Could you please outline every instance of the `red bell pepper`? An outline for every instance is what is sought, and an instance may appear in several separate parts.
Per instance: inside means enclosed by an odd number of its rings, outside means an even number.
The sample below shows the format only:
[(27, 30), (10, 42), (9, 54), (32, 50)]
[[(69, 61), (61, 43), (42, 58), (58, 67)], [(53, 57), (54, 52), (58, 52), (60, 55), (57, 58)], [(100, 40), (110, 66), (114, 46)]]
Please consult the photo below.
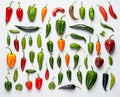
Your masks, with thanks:
[(23, 57), (21, 59), (21, 69), (23, 72), (26, 64), (26, 62), (25, 53), (23, 49)]
[(17, 35), (16, 38), (14, 41), (14, 46), (17, 52), (18, 50), (19, 52), (19, 40), (17, 39)]
[(35, 86), (37, 90), (40, 90), (42, 86), (43, 80), (39, 75), (39, 74), (36, 75), (38, 76), (35, 81)]

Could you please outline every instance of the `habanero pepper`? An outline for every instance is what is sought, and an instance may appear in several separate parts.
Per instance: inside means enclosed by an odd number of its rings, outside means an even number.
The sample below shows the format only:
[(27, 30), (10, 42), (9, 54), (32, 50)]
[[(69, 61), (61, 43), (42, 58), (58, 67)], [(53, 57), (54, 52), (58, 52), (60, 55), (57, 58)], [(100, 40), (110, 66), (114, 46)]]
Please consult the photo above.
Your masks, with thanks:
[(19, 39), (18, 41), (17, 36), (16, 34), (16, 39), (14, 41), (14, 46), (17, 52), (19, 51)]
[(37, 90), (40, 90), (42, 86), (43, 82), (43, 80), (39, 75), (39, 74), (36, 75), (38, 76), (35, 80), (35, 86)]
[(29, 53), (29, 59), (32, 64), (33, 64), (35, 57), (35, 53), (32, 49)]
[(11, 42), (11, 38), (8, 32), (7, 39), (7, 45), (10, 46)]
[(28, 90), (32, 90), (33, 85), (32, 81), (29, 80), (29, 74), (26, 76), (28, 77), (28, 81), (26, 81), (25, 85)]
[(77, 66), (79, 62), (79, 55), (76, 53), (73, 57), (74, 62), (74, 66), (73, 68), (74, 70)]
[(91, 40), (91, 36), (89, 36), (89, 42), (87, 46), (88, 48), (88, 53), (91, 54), (92, 54), (94, 48), (94, 44)]
[(49, 35), (51, 31), (51, 27), (50, 20), (52, 18), (49, 18), (48, 23), (46, 25), (46, 37), (45, 35), (46, 39)]
[(22, 71), (24, 71), (26, 63), (25, 53), (23, 49), (22, 52), (23, 50), (23, 58), (22, 56), (20, 66)]
[(51, 69), (55, 68), (53, 67), (54, 65), (54, 59), (52, 55), (51, 54), (49, 58), (49, 62)]
[(11, 91), (12, 87), (12, 82), (10, 81), (9, 80), (7, 76), (5, 77), (7, 80), (4, 84), (4, 86), (7, 91)]
[(66, 72), (67, 77), (70, 82), (72, 78), (72, 71), (70, 70), (70, 66)]
[(66, 22), (63, 20), (61, 19), (66, 16), (64, 14), (60, 19), (56, 21), (56, 25), (54, 26), (56, 26), (56, 30), (58, 35), (63, 35), (65, 31), (66, 27)]
[(60, 54), (59, 54), (57, 58), (57, 65), (60, 69), (61, 67), (61, 62), (62, 60)]
[(63, 73), (61, 72), (62, 68), (58, 74), (58, 84), (59, 86), (62, 82), (63, 78)]
[(16, 54), (12, 53), (12, 51), (9, 47), (5, 47), (8, 48), (10, 51), (11, 52), (7, 54), (6, 58), (7, 64), (9, 68), (13, 68), (16, 62)]
[(41, 19), (43, 23), (45, 18), (45, 17), (47, 13), (47, 4), (42, 8), (41, 13)]
[(77, 74), (77, 78), (78, 80), (81, 84), (82, 86), (82, 79), (83, 81), (82, 76), (82, 72), (80, 70), (80, 65), (78, 68)]
[(14, 1), (11, 1), (8, 7), (6, 7), (6, 14), (5, 18), (6, 24), (9, 22), (13, 13), (13, 8), (11, 8), (11, 6)]
[(45, 75), (45, 79), (48, 80), (50, 75), (49, 70), (46, 62), (46, 66)]
[(23, 17), (23, 10), (20, 6), (20, 2), (18, 2), (19, 7), (18, 7), (16, 11), (17, 19), (20, 21), (22, 21)]
[(53, 43), (49, 38), (49, 41), (47, 43), (47, 48), (50, 53), (54, 52), (53, 51)]
[(84, 19), (85, 17), (85, 9), (83, 5), (83, 2), (81, 2), (81, 7), (79, 9), (79, 14), (81, 19)]
[(23, 51), (26, 47), (26, 38), (24, 38), (28, 35), (26, 34), (22, 37), (21, 44)]
[(65, 41), (66, 40), (62, 39), (62, 36), (57, 42), (58, 45), (58, 49), (61, 51), (63, 51), (65, 46)]

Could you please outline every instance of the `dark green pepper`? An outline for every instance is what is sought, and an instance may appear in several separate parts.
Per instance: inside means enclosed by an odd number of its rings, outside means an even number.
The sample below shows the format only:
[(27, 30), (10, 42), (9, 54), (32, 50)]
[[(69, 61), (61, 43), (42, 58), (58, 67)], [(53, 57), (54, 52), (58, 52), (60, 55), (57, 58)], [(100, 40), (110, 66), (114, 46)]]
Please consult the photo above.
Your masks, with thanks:
[(39, 66), (39, 70), (42, 70), (43, 61), (44, 57), (43, 48), (41, 50), (37, 55), (37, 61)]
[(81, 2), (81, 7), (79, 9), (79, 14), (81, 19), (84, 19), (85, 17), (85, 8), (83, 6), (83, 2)]
[(92, 21), (94, 18), (94, 12), (95, 14), (93, 7), (91, 6), (89, 10), (89, 17)]
[(95, 43), (91, 42), (91, 37), (89, 35), (89, 37), (88, 50), (89, 54), (92, 54), (94, 48), (94, 44)]
[(74, 70), (77, 66), (79, 61), (79, 55), (76, 53), (73, 58), (74, 62), (74, 66), (73, 68)]
[(32, 46), (33, 42), (33, 40), (30, 34), (29, 41), (29, 46)]
[(13, 81), (16, 82), (18, 78), (18, 70), (17, 69), (19, 68), (16, 68), (13, 75)]
[(60, 53), (57, 58), (57, 64), (60, 69), (61, 66), (61, 58)]
[(79, 51), (77, 50), (80, 50), (82, 48), (79, 44), (75, 43), (71, 43), (70, 46), (71, 49)]
[(58, 84), (59, 86), (62, 82), (63, 78), (63, 73), (61, 72), (62, 68), (58, 74)]
[(53, 52), (53, 43), (49, 38), (49, 41), (47, 43), (47, 48), (50, 53)]
[(39, 49), (42, 45), (42, 41), (40, 33), (37, 35), (37, 46)]
[(81, 84), (82, 86), (82, 72), (80, 70), (80, 65), (77, 72), (77, 78), (78, 80)]
[(28, 8), (27, 12), (29, 20), (32, 22), (35, 20), (37, 12), (37, 8), (35, 6), (36, 4), (33, 5), (33, 6), (29, 5), (31, 6), (28, 6)]
[(26, 69), (26, 73), (29, 74), (35, 73), (37, 71), (33, 69)]
[(18, 91), (22, 91), (23, 87), (23, 85), (19, 83), (15, 85), (15, 89)]
[(9, 33), (7, 36), (7, 45), (10, 46), (11, 40)]
[(59, 19), (61, 20), (57, 20), (56, 23), (56, 30), (58, 34), (59, 35), (63, 35), (65, 31), (66, 26), (66, 22), (63, 20), (61, 19), (66, 15), (64, 15)]
[(21, 42), (21, 44), (23, 51), (26, 47), (26, 40), (25, 36), (27, 36), (27, 34), (25, 34), (22, 39)]
[(70, 82), (72, 78), (72, 72), (69, 67), (68, 70), (66, 72), (67, 77)]
[(93, 87), (96, 82), (97, 78), (97, 72), (94, 71), (92, 66), (91, 65), (92, 69), (93, 70), (87, 71), (86, 78), (86, 88), (89, 90)]
[(33, 64), (35, 57), (35, 52), (31, 50), (29, 53), (29, 59), (32, 64)]
[(55, 77), (53, 77), (52, 81), (48, 84), (48, 88), (51, 90), (54, 90), (56, 87), (54, 80)]
[(52, 55), (50, 55), (49, 60), (50, 67), (53, 69), (54, 61), (54, 59)]
[(51, 27), (50, 20), (52, 18), (49, 18), (48, 23), (46, 25), (46, 37), (45, 35), (46, 39), (49, 35), (51, 31)]
[(4, 84), (5, 88), (7, 91), (11, 91), (12, 87), (12, 81), (11, 83), (6, 75), (6, 77), (7, 80)]

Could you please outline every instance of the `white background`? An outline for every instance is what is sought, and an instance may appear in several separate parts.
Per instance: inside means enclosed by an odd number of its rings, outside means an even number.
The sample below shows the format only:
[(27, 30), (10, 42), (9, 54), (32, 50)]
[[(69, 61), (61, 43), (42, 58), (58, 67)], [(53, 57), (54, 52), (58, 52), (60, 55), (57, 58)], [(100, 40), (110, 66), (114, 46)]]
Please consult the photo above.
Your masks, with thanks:
[[(79, 18), (79, 20), (77, 21), (73, 21), (70, 17), (68, 12), (69, 6), (75, 1), (73, 0), (14, 0), (14, 3), (12, 4), (13, 10), (13, 14), (10, 21), (6, 27), (5, 22), (5, 9), (9, 4), (12, 0), (0, 0), (0, 31), (1, 35), (0, 42), (0, 64), (1, 62), (0, 69), (1, 67), (0, 73), (1, 77), (0, 78), (0, 96), (5, 97), (16, 97), (16, 96), (20, 97), (21, 95), (25, 97), (29, 97), (29, 96), (33, 97), (37, 96), (48, 97), (58, 97), (65, 96), (74, 97), (72, 96), (79, 97), (114, 97), (112, 96), (118, 97), (120, 88), (119, 82), (120, 80), (119, 71), (120, 67), (119, 60), (120, 57), (119, 52), (120, 54), (119, 48), (120, 48), (119, 44), (120, 18), (119, 5), (119, 0), (110, 0), (110, 1), (113, 6), (115, 12), (117, 13), (118, 19), (116, 20), (111, 17), (108, 11), (108, 7), (109, 5), (107, 0), (83, 0), (83, 4), (86, 9), (86, 15), (84, 20), (81, 20), (79, 16), (79, 12), (78, 11), (82, 0), (78, 0), (78, 2), (74, 4), (75, 8), (75, 16)], [(37, 71), (43, 79), (43, 85), (40, 91), (35, 90), (35, 79), (37, 75), (36, 74), (30, 75), (30, 80), (32, 80), (33, 84), (33, 89), (30, 91), (27, 90), (25, 86), (25, 82), (27, 81), (27, 75), (25, 72), (21, 72), (21, 70), (18, 70), (19, 74), (18, 80), (15, 84), (13, 81), (13, 76), (14, 70), (18, 67), (20, 67), (20, 59), (22, 56), (21, 42), (20, 44), (20, 48), (19, 52), (16, 52), (13, 45), (13, 40), (14, 40), (16, 36), (12, 34), (10, 34), (11, 38), (11, 45), (10, 47), (17, 57), (17, 60), (15, 65), (13, 69), (10, 69), (10, 74), (8, 77), (11, 82), (12, 80), (13, 86), (11, 92), (7, 92), (4, 87), (4, 82), (6, 81), (5, 76), (7, 73), (6, 55), (10, 51), (7, 49), (5, 49), (7, 45), (6, 39), (7, 35), (9, 29), (18, 29), (14, 26), (15, 24), (20, 25), (36, 25), (41, 27), (44, 29), (33, 33), (28, 34), (28, 36), (26, 36), (27, 44), (27, 46), (25, 50), (25, 55), (27, 59), (27, 63), (25, 69), (30, 68), (36, 69)], [(66, 30), (64, 36), (63, 34), (63, 38), (65, 38), (65, 35), (73, 32), (81, 35), (85, 36), (87, 40), (87, 42), (85, 45), (83, 41), (74, 40), (69, 37), (65, 39), (66, 43), (64, 51), (62, 52), (59, 51), (57, 45), (57, 41), (60, 37), (57, 34), (55, 30), (55, 21), (60, 18), (63, 14), (58, 12), (56, 17), (52, 17), (52, 11), (55, 7), (59, 7), (58, 6), (65, 8), (65, 13), (63, 13), (67, 16), (62, 19), (66, 21)], [(104, 41), (112, 34), (114, 34), (113, 39), (114, 39), (116, 44), (114, 53), (112, 55), (114, 62), (113, 66), (110, 67), (112, 68), (108, 71), (109, 75), (111, 72), (115, 75), (116, 79), (116, 81), (115, 85), (111, 91), (109, 89), (109, 82), (107, 87), (108, 91), (106, 92), (104, 91), (102, 85), (102, 73), (109, 67), (108, 60), (108, 55), (109, 55), (105, 49), (104, 45)], [(100, 36), (101, 48), (101, 55), (104, 59), (104, 64), (102, 68), (101, 69), (97, 69), (94, 64), (94, 61), (97, 56), (96, 57), (95, 47), (93, 54), (89, 55), (87, 51), (87, 44), (89, 40), (89, 36), (91, 36), (94, 43), (95, 44), (97, 40), (96, 34), (99, 34), (103, 29), (106, 33), (105, 37)], [(80, 43), (80, 44), (85, 50), (85, 54), (81, 49), (78, 53), (80, 57), (80, 59), (79, 63), (81, 66), (81, 70), (83, 74), (83, 83), (81, 86), (76, 77), (77, 67), (74, 71), (73, 68), (73, 55), (76, 53), (68, 47), (71, 42), (75, 42)], [(43, 67), (42, 72), (38, 70), (37, 58), (35, 55), (34, 67), (29, 61), (29, 52), (30, 50), (34, 50), (36, 55), (42, 49), (38, 49), (37, 45), (36, 44), (36, 38), (39, 32), (44, 32), (42, 33), (41, 34), (43, 43), (42, 46), (45, 57), (44, 58)], [(64, 91), (58, 89), (59, 87), (57, 84), (57, 73), (61, 70), (57, 67), (56, 62), (56, 58), (59, 54), (59, 52), (62, 58), (62, 71), (64, 75), (63, 81), (61, 85), (60, 86), (67, 84), (73, 83), (80, 86), (81, 90), (77, 89), (77, 88), (73, 91)], [(91, 70), (90, 66), (92, 65), (93, 66), (95, 71), (98, 72), (98, 78), (93, 88), (89, 91), (86, 89), (85, 82), (85, 76), (87, 71), (86, 70), (83, 64), (83, 61), (87, 54), (88, 54), (88, 58), (89, 70)], [(95, 10), (95, 18), (93, 22), (92, 23), (93, 28), (95, 29), (94, 34), (90, 34), (86, 32), (82, 31), (74, 30), (69, 28), (69, 25), (80, 23), (85, 23), (83, 24), (91, 25), (91, 22), (88, 16), (88, 10), (91, 6), (92, 5)], [(49, 38), (54, 42), (54, 48), (53, 57), (55, 58), (54, 69), (55, 70), (52, 70), (49, 65), (48, 67), (50, 71), (50, 77), (48, 81), (45, 80), (44, 75), (45, 70), (46, 66), (45, 64), (48, 63), (49, 52), (47, 51), (46, 42), (47, 42)], [(37, 9), (37, 14), (35, 22), (32, 23), (28, 21), (27, 14), (27, 7), (30, 5), (34, 5), (32, 4), (36, 4)], [(70, 60), (70, 68), (72, 71), (72, 80), (73, 81), (69, 82), (66, 76), (66, 72), (67, 68), (65, 65), (64, 57), (67, 51), (70, 55), (71, 59)], [(16, 13), (15, 13), (18, 6), (17, 2), (19, 1), (21, 4), (22, 9), (23, 7), (24, 13), (24, 14), (22, 22), (18, 22), (17, 18), (16, 17)], [(108, 14), (108, 20), (106, 23), (103, 19), (96, 4), (100, 4), (104, 7)], [(51, 18), (52, 29), (51, 33), (48, 38), (45, 38), (45, 26), (50, 16)], [(47, 4), (48, 11), (46, 16), (45, 19), (44, 23), (41, 23), (41, 10), (44, 5)], [(55, 75), (55, 78), (56, 88), (53, 92), (48, 89), (48, 84)], [(114, 33), (109, 30), (102, 28), (100, 24), (100, 20), (105, 23), (110, 25), (114, 28), (115, 32)], [(18, 83), (22, 83), (23, 85), (23, 91), (19, 92), (15, 90), (14, 86)], [(30, 34), (33, 38), (33, 46), (29, 48), (28, 42), (29, 36)], [(18, 34), (18, 38), (20, 41), (25, 34), (26, 33), (21, 31), (19, 35)]]

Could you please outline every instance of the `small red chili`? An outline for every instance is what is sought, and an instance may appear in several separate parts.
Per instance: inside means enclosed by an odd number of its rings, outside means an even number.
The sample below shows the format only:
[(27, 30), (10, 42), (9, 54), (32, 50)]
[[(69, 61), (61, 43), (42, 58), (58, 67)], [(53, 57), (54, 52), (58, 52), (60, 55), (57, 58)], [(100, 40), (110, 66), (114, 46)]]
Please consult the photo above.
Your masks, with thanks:
[(64, 13), (65, 11), (65, 9), (61, 7), (57, 7), (52, 11), (52, 15), (55, 17), (57, 13), (57, 12), (61, 12)]
[(20, 6), (20, 2), (18, 2), (19, 7), (18, 7), (16, 11), (17, 19), (20, 21), (22, 21), (23, 15), (23, 10)]
[(17, 39), (17, 35), (16, 38), (14, 41), (14, 46), (17, 52), (18, 50), (19, 52), (19, 40)]
[(47, 64), (46, 63), (46, 68), (45, 75), (45, 79), (48, 80), (49, 78), (49, 72)]
[(26, 62), (25, 53), (23, 49), (23, 57), (21, 59), (21, 69), (23, 72), (26, 64)]
[(29, 80), (29, 73), (27, 77), (28, 77), (28, 80), (25, 84), (26, 88), (29, 90), (31, 90), (33, 85), (32, 83), (33, 82)]

